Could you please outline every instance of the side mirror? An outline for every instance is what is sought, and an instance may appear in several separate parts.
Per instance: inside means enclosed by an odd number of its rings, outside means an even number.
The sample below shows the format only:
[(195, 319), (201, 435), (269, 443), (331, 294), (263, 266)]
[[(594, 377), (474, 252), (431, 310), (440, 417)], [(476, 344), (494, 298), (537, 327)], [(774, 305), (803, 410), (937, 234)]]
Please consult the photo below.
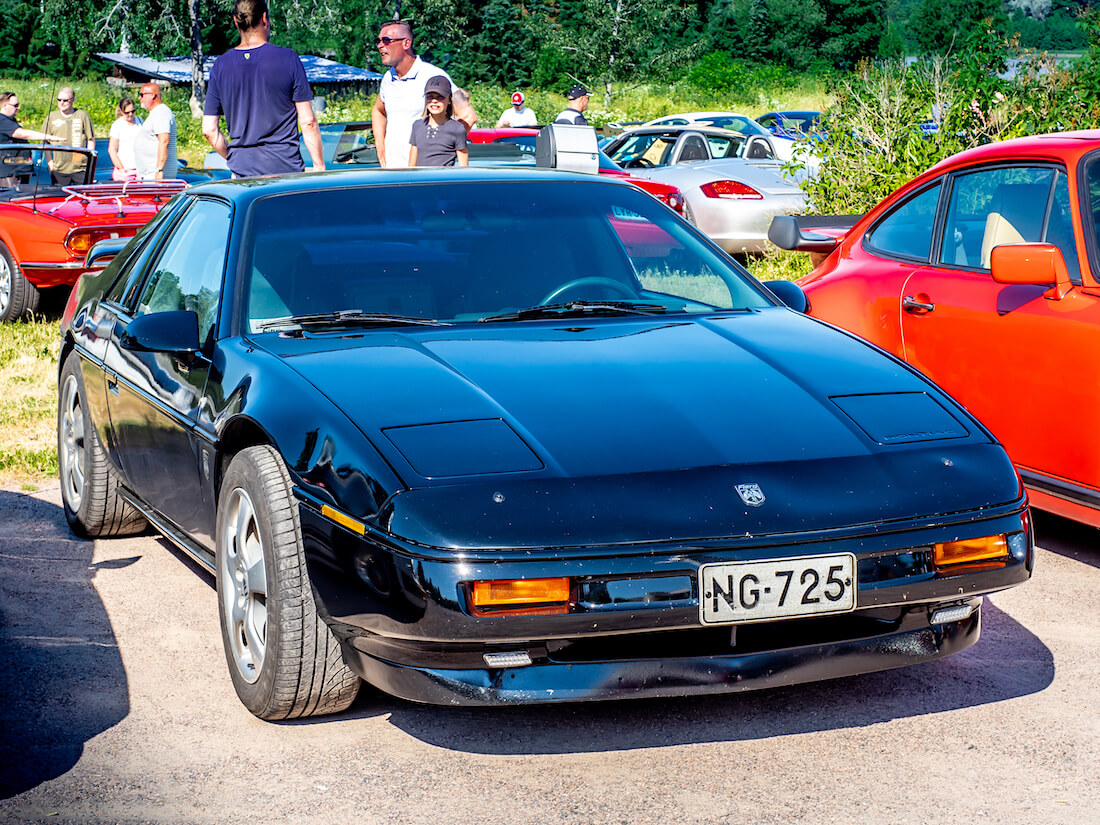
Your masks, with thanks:
[(192, 309), (151, 313), (137, 317), (127, 325), (120, 339), (120, 345), (126, 350), (146, 352), (162, 352), (182, 356), (196, 354), (200, 348), (198, 333), (198, 315)]
[(808, 301), (805, 293), (799, 285), (792, 281), (782, 280), (761, 282), (777, 299), (790, 308), (804, 314), (808, 308)]
[(838, 239), (827, 235), (803, 232), (800, 227), (797, 217), (789, 215), (778, 215), (773, 217), (768, 233), (768, 239), (779, 248), (795, 251), (817, 253), (830, 253), (839, 243)]
[(88, 269), (101, 269), (107, 266), (125, 247), (132, 240), (128, 238), (113, 238), (100, 241), (94, 244), (86, 254), (84, 265)]
[(1060, 248), (1048, 243), (1025, 243), (996, 246), (991, 250), (991, 275), (995, 282), (1005, 284), (1050, 286), (1044, 297), (1055, 300), (1061, 299), (1073, 287)]

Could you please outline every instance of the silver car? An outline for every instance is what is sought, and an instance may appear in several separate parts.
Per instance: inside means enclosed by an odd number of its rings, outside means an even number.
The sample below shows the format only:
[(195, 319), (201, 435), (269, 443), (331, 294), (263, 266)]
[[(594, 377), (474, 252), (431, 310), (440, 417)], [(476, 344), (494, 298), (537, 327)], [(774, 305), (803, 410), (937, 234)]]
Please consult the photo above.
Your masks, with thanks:
[(685, 214), (708, 236), (728, 252), (735, 255), (763, 252), (768, 246), (767, 232), (774, 215), (803, 213), (806, 206), (806, 196), (795, 182), (784, 175), (781, 163), (775, 160), (768, 136), (749, 136), (723, 129), (677, 126), (647, 126), (628, 130), (607, 144), (604, 151), (615, 161), (633, 174), (673, 185), (680, 189), (685, 199)]

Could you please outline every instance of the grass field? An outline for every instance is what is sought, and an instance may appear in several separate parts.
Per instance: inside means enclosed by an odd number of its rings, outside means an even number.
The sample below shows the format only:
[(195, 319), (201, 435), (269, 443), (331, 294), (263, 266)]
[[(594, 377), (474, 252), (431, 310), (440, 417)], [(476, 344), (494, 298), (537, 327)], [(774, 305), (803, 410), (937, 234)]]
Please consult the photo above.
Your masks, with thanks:
[(31, 488), (57, 474), (56, 433), (57, 362), (59, 341), (58, 318), (54, 317), (36, 317), (30, 321), (0, 325), (0, 485), (21, 484)]

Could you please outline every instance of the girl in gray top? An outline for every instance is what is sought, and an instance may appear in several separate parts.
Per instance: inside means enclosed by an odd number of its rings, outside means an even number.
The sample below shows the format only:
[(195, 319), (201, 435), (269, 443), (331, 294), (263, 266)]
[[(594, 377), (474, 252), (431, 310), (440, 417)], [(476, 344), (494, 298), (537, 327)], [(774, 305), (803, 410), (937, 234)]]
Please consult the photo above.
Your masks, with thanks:
[(466, 128), (462, 122), (453, 119), (450, 82), (443, 75), (430, 78), (425, 87), (425, 104), (424, 117), (413, 124), (410, 145), (409, 166), (468, 166), (468, 156)]

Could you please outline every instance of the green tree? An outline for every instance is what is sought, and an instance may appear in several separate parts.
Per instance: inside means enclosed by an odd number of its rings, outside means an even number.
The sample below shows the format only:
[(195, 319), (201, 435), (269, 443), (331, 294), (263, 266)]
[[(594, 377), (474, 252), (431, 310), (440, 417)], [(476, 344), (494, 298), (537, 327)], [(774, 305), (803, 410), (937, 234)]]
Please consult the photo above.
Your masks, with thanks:
[(749, 32), (751, 0), (715, 0), (708, 13), (705, 30), (706, 46), (708, 51), (728, 52), (733, 58), (746, 58), (745, 47)]
[(959, 49), (968, 34), (983, 27), (983, 21), (991, 20), (995, 28), (1003, 30), (1007, 20), (1003, 8), (1003, 0), (920, 0), (907, 22), (915, 45), (921, 54), (947, 54)]
[(26, 0), (0, 0), (0, 68), (8, 75), (23, 77), (44, 72), (50, 73), (57, 70), (57, 51), (50, 49), (40, 23), (40, 17), (37, 4)]
[(551, 29), (551, 44), (572, 58), (575, 79), (603, 87), (605, 107), (610, 105), (615, 85), (631, 81), (639, 77), (670, 71), (672, 67), (684, 64), (699, 47), (697, 42), (665, 48), (654, 48), (654, 44), (668, 44), (670, 32), (682, 32), (696, 22), (696, 5), (672, 0), (583, 0), (583, 16), (579, 28), (566, 29), (560, 24)]
[(886, 30), (886, 7), (883, 0), (820, 0), (823, 17), (821, 50), (823, 57), (836, 67), (852, 67), (862, 59), (877, 57), (880, 53), (880, 44)]

